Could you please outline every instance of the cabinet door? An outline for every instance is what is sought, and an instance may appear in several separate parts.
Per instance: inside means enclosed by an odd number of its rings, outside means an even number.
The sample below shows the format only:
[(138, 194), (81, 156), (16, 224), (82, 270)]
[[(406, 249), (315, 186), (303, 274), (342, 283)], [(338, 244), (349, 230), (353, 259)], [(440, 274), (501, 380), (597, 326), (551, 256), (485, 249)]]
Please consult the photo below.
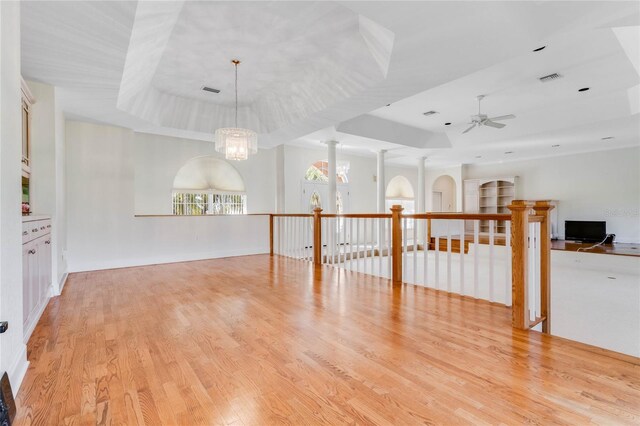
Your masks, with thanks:
[(46, 297), (48, 299), (51, 282), (52, 273), (51, 268), (52, 264), (51, 259), (51, 234), (44, 236), (39, 246), (39, 250), (40, 254), (39, 258), (40, 282), (39, 297), (36, 303), (38, 307)]
[(23, 324), (26, 323), (30, 312), (30, 299), (31, 279), (32, 281), (31, 272), (32, 254), (31, 252), (33, 244), (31, 243), (25, 243), (22, 248), (22, 255), (23, 277)]

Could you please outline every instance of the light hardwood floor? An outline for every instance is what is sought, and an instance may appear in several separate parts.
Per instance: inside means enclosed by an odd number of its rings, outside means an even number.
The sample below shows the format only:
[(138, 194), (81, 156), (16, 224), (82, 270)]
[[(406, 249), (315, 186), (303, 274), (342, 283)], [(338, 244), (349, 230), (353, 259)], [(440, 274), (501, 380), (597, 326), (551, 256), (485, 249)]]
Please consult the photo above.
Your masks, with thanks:
[(397, 424), (587, 424), (640, 424), (640, 360), (553, 337), (511, 329), (509, 309), (410, 285), (392, 286), (385, 280), (326, 267), (315, 274), (310, 264), (290, 259), (263, 255), (72, 274), (61, 296), (51, 300), (29, 343), (30, 366), (17, 399), (19, 413), (16, 424), (188, 424)]

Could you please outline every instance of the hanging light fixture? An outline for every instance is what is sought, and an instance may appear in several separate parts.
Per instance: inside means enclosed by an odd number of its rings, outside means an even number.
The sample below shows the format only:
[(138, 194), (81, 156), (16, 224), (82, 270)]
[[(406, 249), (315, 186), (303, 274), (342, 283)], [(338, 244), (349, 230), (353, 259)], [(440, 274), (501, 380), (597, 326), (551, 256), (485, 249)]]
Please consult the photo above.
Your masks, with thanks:
[(225, 154), (225, 158), (229, 160), (244, 160), (248, 159), (249, 154), (256, 154), (258, 149), (257, 144), (257, 133), (251, 130), (238, 127), (238, 70), (239, 60), (235, 59), (231, 61), (235, 67), (235, 127), (231, 128), (220, 128), (215, 131), (215, 150)]

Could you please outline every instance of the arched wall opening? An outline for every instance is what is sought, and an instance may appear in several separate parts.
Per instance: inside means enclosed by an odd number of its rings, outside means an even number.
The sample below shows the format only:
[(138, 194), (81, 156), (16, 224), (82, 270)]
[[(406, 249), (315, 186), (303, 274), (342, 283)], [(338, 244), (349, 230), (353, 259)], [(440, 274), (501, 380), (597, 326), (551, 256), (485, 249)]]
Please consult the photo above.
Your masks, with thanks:
[(172, 197), (173, 215), (213, 215), (246, 214), (246, 194), (244, 180), (238, 171), (229, 163), (221, 159), (211, 156), (203, 156), (190, 159), (178, 170), (173, 182)]
[(415, 200), (414, 189), (410, 182), (405, 176), (397, 175), (390, 180), (385, 191), (385, 206), (387, 211), (394, 205), (400, 205), (404, 208), (403, 213), (408, 214), (413, 214), (415, 211)]
[(433, 182), (431, 190), (432, 198), (432, 211), (437, 212), (453, 212), (457, 211), (456, 194), (456, 183), (453, 177), (446, 175), (441, 175)]

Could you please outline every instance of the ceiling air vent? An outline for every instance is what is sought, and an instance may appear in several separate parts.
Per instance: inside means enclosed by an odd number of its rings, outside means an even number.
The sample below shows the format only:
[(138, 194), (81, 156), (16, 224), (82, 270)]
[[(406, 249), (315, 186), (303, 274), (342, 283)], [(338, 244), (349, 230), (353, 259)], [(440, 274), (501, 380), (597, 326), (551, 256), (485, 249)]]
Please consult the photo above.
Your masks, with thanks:
[(220, 90), (218, 89), (213, 88), (205, 86), (204, 86), (200, 89), (207, 92), (218, 93), (220, 93)]
[(437, 111), (432, 110), (430, 111), (424, 112), (423, 115), (425, 116), (429, 116), (437, 114)]
[(546, 82), (558, 79), (562, 77), (562, 76), (557, 73), (553, 73), (539, 78), (540, 81), (542, 82)]

